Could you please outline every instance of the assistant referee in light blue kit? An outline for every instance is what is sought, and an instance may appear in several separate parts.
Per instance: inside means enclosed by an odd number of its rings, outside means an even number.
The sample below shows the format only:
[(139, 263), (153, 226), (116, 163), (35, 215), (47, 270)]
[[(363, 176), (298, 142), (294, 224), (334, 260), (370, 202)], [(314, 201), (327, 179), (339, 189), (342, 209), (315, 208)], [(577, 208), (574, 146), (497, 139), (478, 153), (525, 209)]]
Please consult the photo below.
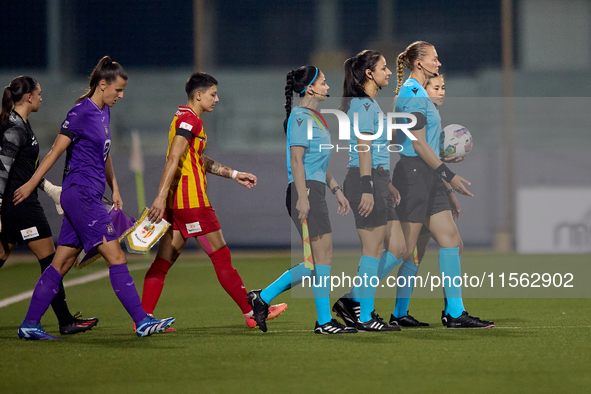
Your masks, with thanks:
[[(284, 126), (287, 138), (286, 152), (289, 184), (286, 193), (286, 207), (298, 231), (302, 237), (302, 221), (307, 219), (314, 262), (314, 272), (310, 270), (302, 263), (291, 268), (265, 289), (250, 291), (247, 296), (252, 307), (258, 327), (263, 331), (267, 332), (266, 319), (270, 302), (281, 293), (301, 283), (304, 277), (310, 277), (317, 311), (317, 319), (314, 332), (318, 334), (333, 334), (356, 333), (357, 329), (344, 326), (332, 317), (330, 309), (330, 266), (332, 258), (332, 232), (325, 196), (326, 186), (330, 189), (336, 200), (339, 214), (346, 215), (351, 208), (340, 187), (328, 169), (331, 151), (320, 146), (331, 146), (331, 137), (324, 118), (316, 110), (318, 103), (328, 97), (328, 87), (324, 75), (318, 68), (311, 66), (303, 66), (286, 74), (285, 100), (286, 118)], [(295, 92), (301, 97), (300, 105), (292, 108), (292, 97)], [(312, 138), (308, 139), (308, 126), (310, 120), (312, 127)]]
[(404, 251), (404, 242), (402, 232), (395, 209), (395, 204), (400, 198), (398, 192), (390, 183), (390, 154), (388, 150), (389, 142), (385, 131), (386, 119), (375, 98), (382, 87), (387, 86), (391, 72), (387, 67), (386, 60), (379, 52), (372, 50), (365, 50), (345, 61), (345, 77), (340, 110), (347, 113), (350, 123), (349, 159), (348, 170), (344, 183), (345, 195), (350, 202), (355, 218), (355, 224), (361, 243), (361, 256), (357, 275), (362, 278), (369, 278), (359, 286), (354, 287), (334, 304), (333, 309), (344, 320), (347, 325), (354, 326), (360, 331), (400, 331), (400, 326), (396, 324), (391, 325), (382, 320), (374, 311), (374, 299), (379, 280), (389, 274), (393, 268), (402, 261), (401, 256)]
[[(399, 270), (398, 277), (406, 277), (406, 286), (398, 286), (396, 305), (393, 316), (400, 319), (408, 314), (408, 307), (414, 284), (410, 277), (416, 276), (418, 269), (411, 260), (423, 223), (427, 226), (440, 246), (439, 263), (444, 288), (445, 308), (442, 314), (442, 323), (449, 328), (482, 328), (493, 327), (495, 323), (470, 316), (465, 310), (461, 294), (461, 289), (457, 280), (452, 283), (454, 277), (461, 277), (461, 270), (459, 250), (462, 242), (458, 231), (453, 219), (443, 180), (450, 184), (453, 189), (464, 195), (473, 196), (464, 185), (471, 185), (467, 180), (453, 173), (439, 158), (439, 139), (441, 131), (441, 120), (438, 110), (429, 97), (424, 87), (429, 79), (437, 76), (441, 64), (434, 46), (424, 41), (417, 41), (408, 46), (397, 58), (397, 74), (398, 80), (395, 112), (413, 113), (417, 119), (417, 124), (409, 130), (418, 140), (412, 141), (402, 130), (397, 130), (396, 139), (398, 144), (402, 145), (401, 158), (395, 167), (392, 183), (401, 193), (401, 202), (396, 209), (401, 221), (406, 241), (406, 249), (405, 260)], [(411, 71), (410, 77), (402, 84), (404, 65)]]

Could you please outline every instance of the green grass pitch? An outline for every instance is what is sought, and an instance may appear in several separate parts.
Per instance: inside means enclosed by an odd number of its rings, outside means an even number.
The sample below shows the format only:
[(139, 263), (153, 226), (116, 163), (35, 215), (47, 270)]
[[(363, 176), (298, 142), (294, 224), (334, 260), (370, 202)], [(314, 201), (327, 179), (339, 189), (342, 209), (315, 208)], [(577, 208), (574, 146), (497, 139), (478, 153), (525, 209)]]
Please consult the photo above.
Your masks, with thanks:
[[(18, 340), (16, 332), (25, 315), (29, 299), (0, 308), (0, 394), (31, 393), (317, 393), (432, 392), (525, 393), (588, 392), (591, 387), (591, 301), (587, 298), (491, 298), (465, 299), (468, 312), (496, 322), (497, 328), (481, 330), (445, 330), (439, 321), (443, 302), (437, 298), (416, 298), (411, 301), (411, 314), (432, 325), (427, 329), (407, 329), (393, 333), (364, 333), (342, 336), (314, 335), (315, 307), (312, 298), (292, 298), (290, 291), (280, 295), (274, 302), (287, 302), (289, 306), (285, 313), (267, 324), (270, 332), (248, 329), (238, 308), (219, 285), (210, 262), (202, 254), (197, 257), (180, 259), (169, 273), (161, 300), (155, 312), (157, 317), (175, 316), (177, 332), (137, 338), (133, 332), (131, 320), (114, 295), (108, 277), (66, 289), (71, 311), (83, 310), (85, 317), (98, 316), (101, 322), (92, 331), (45, 342)], [(289, 256), (257, 256), (236, 254), (233, 261), (248, 289), (265, 287), (291, 265)], [(33, 288), (40, 272), (37, 264), (15, 264), (0, 269), (0, 301)], [(463, 261), (491, 261), (502, 258), (505, 263), (516, 264), (531, 257), (466, 252)], [(104, 262), (97, 262), (79, 271), (72, 270), (66, 280), (105, 270)], [(147, 265), (133, 261), (129, 266), (140, 292)], [(384, 317), (389, 316), (394, 306), (394, 299), (378, 298), (375, 309)], [(54, 314), (50, 309), (41, 321), (47, 331), (55, 335), (59, 332)], [(424, 263), (436, 268), (436, 254), (429, 251)], [(554, 262), (566, 257), (536, 256)], [(588, 260), (588, 255), (567, 258)]]

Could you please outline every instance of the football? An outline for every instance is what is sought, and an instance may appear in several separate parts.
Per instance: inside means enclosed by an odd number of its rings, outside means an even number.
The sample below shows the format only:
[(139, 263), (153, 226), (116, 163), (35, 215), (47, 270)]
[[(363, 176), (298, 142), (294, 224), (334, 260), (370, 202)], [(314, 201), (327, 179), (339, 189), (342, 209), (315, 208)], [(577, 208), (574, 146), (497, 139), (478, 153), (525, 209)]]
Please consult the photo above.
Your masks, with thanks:
[(470, 132), (463, 126), (455, 124), (451, 124), (444, 128), (440, 136), (440, 155), (442, 159), (447, 158), (465, 158), (471, 150), (473, 146), (473, 140)]

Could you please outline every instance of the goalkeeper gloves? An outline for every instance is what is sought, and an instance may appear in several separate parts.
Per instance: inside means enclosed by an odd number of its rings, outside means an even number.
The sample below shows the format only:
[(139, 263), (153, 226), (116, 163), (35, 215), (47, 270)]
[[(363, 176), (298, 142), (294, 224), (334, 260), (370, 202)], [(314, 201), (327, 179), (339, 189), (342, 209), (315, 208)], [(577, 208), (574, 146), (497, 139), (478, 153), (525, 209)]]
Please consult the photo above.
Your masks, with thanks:
[(60, 197), (62, 190), (62, 186), (56, 186), (49, 181), (45, 179), (43, 179), (39, 186), (45, 192), (52, 198), (56, 205), (56, 209), (59, 215), (63, 215), (64, 212), (61, 206), (60, 201)]

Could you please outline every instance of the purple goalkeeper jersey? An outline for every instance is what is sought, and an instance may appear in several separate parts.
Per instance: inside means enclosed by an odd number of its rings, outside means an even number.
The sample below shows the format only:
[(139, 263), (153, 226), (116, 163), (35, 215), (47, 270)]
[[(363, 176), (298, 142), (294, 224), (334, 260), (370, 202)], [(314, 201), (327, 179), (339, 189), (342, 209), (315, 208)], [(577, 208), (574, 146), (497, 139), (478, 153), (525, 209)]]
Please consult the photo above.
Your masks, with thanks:
[(109, 154), (111, 142), (111, 135), (109, 126), (110, 116), (110, 107), (105, 105), (102, 111), (90, 98), (86, 98), (71, 109), (62, 125), (60, 134), (69, 137), (72, 141), (67, 150), (62, 186), (64, 190), (73, 185), (82, 185), (91, 187), (104, 194), (106, 181), (105, 168), (107, 158)]

